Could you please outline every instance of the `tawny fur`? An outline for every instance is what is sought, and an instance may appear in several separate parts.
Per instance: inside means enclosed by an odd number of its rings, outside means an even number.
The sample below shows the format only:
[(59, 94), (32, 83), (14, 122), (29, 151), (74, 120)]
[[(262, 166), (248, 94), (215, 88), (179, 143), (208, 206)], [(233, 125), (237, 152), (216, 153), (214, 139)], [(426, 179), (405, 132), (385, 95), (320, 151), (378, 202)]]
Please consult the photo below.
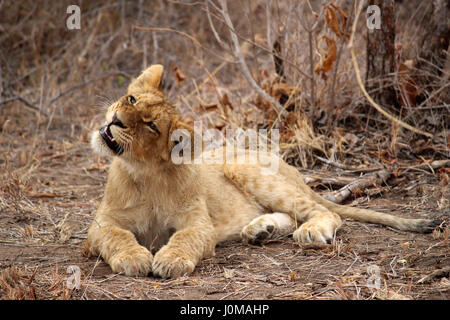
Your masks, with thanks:
[[(92, 255), (100, 255), (111, 267), (114, 272), (122, 272), (127, 275), (146, 275), (150, 272), (161, 277), (174, 277), (191, 273), (201, 260), (214, 254), (216, 243), (226, 240), (242, 238), (245, 242), (254, 242), (292, 233), (295, 240), (305, 242), (330, 242), (341, 224), (341, 217), (387, 225), (404, 230), (427, 232), (436, 224), (432, 221), (421, 219), (405, 219), (372, 211), (337, 205), (325, 200), (313, 192), (304, 182), (298, 171), (273, 154), (266, 154), (279, 160), (278, 172), (273, 175), (261, 175), (262, 166), (257, 164), (233, 164), (217, 165), (195, 164), (173, 164), (169, 155), (175, 144), (170, 135), (175, 129), (185, 129), (193, 136), (193, 129), (179, 121), (179, 115), (160, 90), (164, 67), (155, 64), (146, 70), (130, 84), (126, 95), (110, 106), (106, 114), (106, 123), (115, 142), (120, 146), (118, 154), (109, 147), (98, 131), (93, 132), (91, 142), (93, 149), (101, 154), (114, 156), (109, 172), (103, 199), (88, 232), (86, 247)], [(150, 121), (156, 126), (156, 131), (149, 126)]]

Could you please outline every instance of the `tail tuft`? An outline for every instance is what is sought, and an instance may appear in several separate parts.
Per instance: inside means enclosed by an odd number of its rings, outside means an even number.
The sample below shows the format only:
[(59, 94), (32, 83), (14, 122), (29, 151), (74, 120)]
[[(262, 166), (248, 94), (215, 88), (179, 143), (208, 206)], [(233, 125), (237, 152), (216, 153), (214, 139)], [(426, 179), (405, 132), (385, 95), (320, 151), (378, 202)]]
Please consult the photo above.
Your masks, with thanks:
[(425, 233), (425, 234), (433, 232), (435, 230), (443, 231), (446, 225), (444, 221), (442, 220), (436, 220), (420, 219), (417, 224), (416, 226), (416, 230), (414, 231), (421, 233)]

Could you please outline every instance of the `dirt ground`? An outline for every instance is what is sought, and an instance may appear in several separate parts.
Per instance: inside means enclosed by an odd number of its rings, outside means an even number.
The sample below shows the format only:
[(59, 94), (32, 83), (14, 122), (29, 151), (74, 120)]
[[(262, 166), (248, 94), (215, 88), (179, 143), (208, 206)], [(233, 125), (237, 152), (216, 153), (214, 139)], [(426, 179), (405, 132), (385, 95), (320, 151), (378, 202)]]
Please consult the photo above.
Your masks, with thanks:
[[(229, 241), (218, 245), (215, 256), (200, 263), (191, 275), (177, 279), (115, 275), (101, 259), (84, 257), (82, 251), (88, 228), (103, 194), (109, 160), (93, 154), (89, 146), (89, 132), (99, 129), (105, 107), (124, 94), (130, 80), (152, 63), (162, 63), (166, 69), (164, 91), (189, 124), (199, 119), (210, 128), (221, 130), (229, 128), (258, 129), (280, 126), (282, 156), (308, 176), (322, 175), (309, 183), (317, 192), (324, 193), (337, 189), (359, 177), (362, 171), (350, 172), (317, 159), (333, 160), (339, 165), (369, 169), (373, 167), (390, 169), (391, 179), (356, 192), (344, 203), (403, 216), (450, 220), (450, 165), (437, 169), (422, 165), (450, 159), (448, 67), (430, 66), (425, 70), (419, 65), (393, 77), (391, 85), (413, 99), (404, 106), (385, 109), (417, 129), (426, 130), (431, 138), (401, 128), (366, 103), (356, 79), (349, 47), (323, 15), (314, 23), (323, 1), (229, 1), (229, 11), (235, 28), (226, 27), (215, 7), (204, 5), (218, 1), (81, 1), (81, 30), (69, 30), (66, 25), (67, 10), (72, 1), (1, 1), (0, 31), (0, 299), (408, 299), (450, 299), (450, 254), (448, 231), (426, 235), (403, 232), (375, 225), (345, 221), (331, 245), (301, 245), (288, 238), (276, 240), (258, 246)], [(397, 39), (400, 68), (411, 65), (422, 45), (417, 41), (426, 30), (420, 22), (432, 20), (426, 14), (426, 1), (397, 1)], [(367, 24), (361, 17), (354, 39), (362, 72), (366, 69)], [(242, 65), (247, 67), (263, 91), (284, 106), (288, 115), (281, 117), (250, 83)], [(351, 17), (355, 15), (349, 1), (331, 1), (328, 5), (345, 25), (339, 6)], [(240, 64), (229, 33), (236, 28), (245, 62)], [(328, 74), (314, 72), (315, 65), (323, 66), (328, 61)], [(303, 22), (318, 24), (316, 32), (308, 31)], [(336, 177), (347, 183), (334, 185), (327, 182)], [(71, 287), (79, 269), (80, 287)], [(334, 57), (334, 63), (323, 57)], [(334, 46), (326, 44), (333, 38)]]
[[(0, 298), (5, 299), (264, 299), (450, 299), (450, 284), (448, 270), (450, 263), (450, 251), (447, 232), (426, 235), (403, 232), (379, 226), (365, 224), (347, 220), (338, 232), (332, 245), (300, 245), (289, 238), (272, 241), (261, 246), (245, 245), (239, 242), (226, 242), (217, 246), (215, 257), (203, 261), (190, 276), (167, 280), (151, 277), (134, 278), (112, 273), (111, 269), (101, 259), (83, 257), (82, 250), (87, 230), (103, 192), (108, 164), (107, 159), (92, 156), (88, 144), (53, 143), (49, 140), (40, 153), (32, 155), (33, 160), (26, 168), (32, 177), (25, 183), (12, 179), (2, 189), (0, 224)], [(405, 216), (449, 219), (449, 187), (441, 185), (437, 175), (424, 171), (411, 173), (392, 187), (384, 187), (377, 193), (356, 198), (351, 204)], [(69, 289), (68, 279), (75, 273), (66, 270), (70, 266), (79, 266), (80, 272), (80, 289)], [(16, 137), (15, 143), (22, 146), (26, 138)], [(2, 148), (12, 144), (3, 139)], [(3, 163), (6, 168), (14, 163)], [(21, 161), (19, 156), (11, 162)]]

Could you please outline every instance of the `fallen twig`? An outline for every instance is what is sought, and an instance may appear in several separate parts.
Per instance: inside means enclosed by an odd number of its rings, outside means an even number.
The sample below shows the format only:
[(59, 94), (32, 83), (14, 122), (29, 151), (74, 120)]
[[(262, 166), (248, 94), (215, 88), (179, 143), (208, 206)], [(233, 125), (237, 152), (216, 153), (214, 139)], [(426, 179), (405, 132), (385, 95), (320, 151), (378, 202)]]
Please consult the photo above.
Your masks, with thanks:
[(405, 167), (405, 171), (404, 171), (400, 174), (403, 174), (409, 171), (409, 170), (420, 169), (431, 169), (431, 171), (433, 171), (440, 168), (446, 167), (450, 167), (450, 159), (446, 159), (448, 160), (438, 160), (430, 162), (426, 162), (419, 165), (417, 165)]
[(327, 194), (322, 197), (335, 203), (341, 203), (351, 195), (354, 191), (363, 189), (364, 188), (378, 184), (381, 184), (391, 176), (392, 172), (388, 170), (381, 170), (374, 173), (364, 175), (362, 178), (355, 181), (345, 186), (339, 190), (334, 193)]
[(417, 280), (417, 284), (425, 283), (429, 282), (433, 279), (439, 277), (443, 277), (448, 275), (449, 273), (450, 275), (450, 266), (448, 266), (441, 269), (436, 270), (430, 274), (422, 278), (418, 281)]
[[(348, 183), (339, 190), (334, 193), (330, 193), (322, 196), (328, 200), (337, 203), (341, 203), (357, 190), (361, 190), (370, 186), (383, 183), (386, 180), (391, 176), (392, 172), (386, 169), (382, 169), (373, 173), (367, 174), (356, 180), (351, 177), (322, 177), (318, 174), (306, 175), (313, 180), (308, 182), (309, 183), (316, 181), (326, 184), (327, 183), (337, 185), (341, 185), (346, 182)], [(400, 168), (405, 170), (398, 173), (398, 177), (403, 175), (411, 170), (421, 170), (430, 169), (434, 174), (434, 170), (444, 167), (450, 166), (450, 160), (435, 160), (437, 161), (427, 162), (418, 165), (410, 166), (401, 166)], [(316, 157), (320, 160), (326, 163), (334, 165), (340, 168), (346, 167), (331, 161), (320, 157)], [(348, 184), (349, 179), (354, 179)]]
[(348, 169), (350, 168), (340, 163), (318, 156), (315, 156), (317, 159), (327, 164), (329, 164), (341, 169), (347, 170), (351, 170), (353, 169)]

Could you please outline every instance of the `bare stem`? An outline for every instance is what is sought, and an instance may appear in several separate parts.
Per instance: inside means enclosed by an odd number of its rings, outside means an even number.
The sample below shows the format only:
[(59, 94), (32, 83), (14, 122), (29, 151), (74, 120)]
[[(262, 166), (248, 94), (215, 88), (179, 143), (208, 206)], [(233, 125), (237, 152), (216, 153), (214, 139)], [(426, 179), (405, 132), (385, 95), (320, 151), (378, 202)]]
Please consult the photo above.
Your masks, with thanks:
[(241, 66), (243, 74), (249, 84), (263, 99), (267, 101), (275, 108), (277, 112), (281, 112), (284, 108), (277, 101), (263, 90), (256, 82), (253, 78), (243, 56), (238, 38), (230, 17), (228, 13), (227, 5), (226, 0), (220, 0), (221, 10), (220, 12), (224, 18), (225, 22), (229, 29), (231, 38), (234, 48), (234, 52)]
[(315, 84), (314, 67), (313, 50), (312, 31), (313, 30), (307, 30), (308, 34), (309, 48), (310, 71), (310, 75), (311, 79), (310, 78), (311, 86), (310, 84), (311, 94), (311, 104), (313, 108), (316, 106), (315, 91)]

